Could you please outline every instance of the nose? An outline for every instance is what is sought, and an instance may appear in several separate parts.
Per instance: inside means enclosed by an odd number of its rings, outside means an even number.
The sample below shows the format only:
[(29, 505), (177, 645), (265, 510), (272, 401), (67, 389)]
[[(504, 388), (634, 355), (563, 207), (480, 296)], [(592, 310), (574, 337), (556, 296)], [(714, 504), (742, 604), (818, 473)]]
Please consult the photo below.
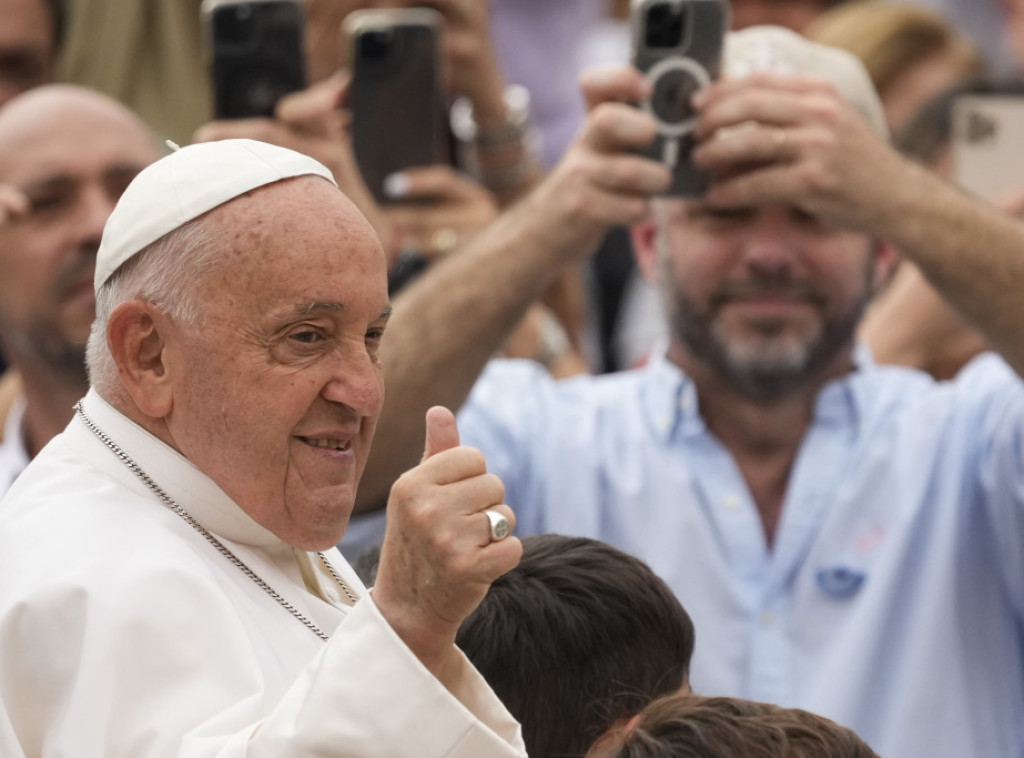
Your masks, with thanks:
[(364, 345), (359, 346), (340, 355), (333, 362), (330, 375), (321, 393), (326, 400), (347, 406), (361, 416), (375, 416), (379, 414), (383, 404), (384, 394), (383, 372), (380, 363), (369, 353)]
[(75, 218), (76, 232), (82, 248), (96, 250), (99, 245), (104, 227), (114, 208), (115, 202), (104, 188), (95, 184), (90, 184), (83, 187), (79, 200), (79, 208)]
[(782, 209), (765, 209), (758, 210), (757, 215), (748, 228), (743, 250), (745, 263), (750, 270), (757, 273), (773, 275), (784, 274), (790, 272), (795, 262), (796, 248), (796, 237), (793, 223)]

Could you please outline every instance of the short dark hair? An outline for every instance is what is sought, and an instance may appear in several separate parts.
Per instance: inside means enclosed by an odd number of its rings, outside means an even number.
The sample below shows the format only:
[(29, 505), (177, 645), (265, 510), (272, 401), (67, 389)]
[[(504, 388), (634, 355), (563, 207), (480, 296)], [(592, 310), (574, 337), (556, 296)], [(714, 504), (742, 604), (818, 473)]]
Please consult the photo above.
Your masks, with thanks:
[(689, 616), (666, 584), (642, 560), (593, 539), (547, 535), (524, 538), (521, 564), (495, 581), (479, 607), (462, 623), (456, 641), (510, 711), (521, 722), (528, 755), (532, 758), (582, 756), (594, 741), (618, 720), (630, 718), (656, 697), (685, 686), (694, 645), (694, 628)]
[(677, 694), (659, 699), (646, 708), (636, 721), (593, 747), (586, 758), (740, 758), (878, 758), (877, 754), (853, 731), (821, 716), (801, 710), (727, 697), (703, 697), (687, 694)]

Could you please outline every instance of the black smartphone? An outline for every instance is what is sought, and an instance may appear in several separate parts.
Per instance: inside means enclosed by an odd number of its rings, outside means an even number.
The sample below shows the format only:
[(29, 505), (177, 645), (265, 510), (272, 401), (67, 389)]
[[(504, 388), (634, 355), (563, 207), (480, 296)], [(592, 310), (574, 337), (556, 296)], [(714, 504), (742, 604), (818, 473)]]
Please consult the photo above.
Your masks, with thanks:
[(305, 24), (301, 0), (203, 0), (201, 13), (208, 49), (213, 90), (214, 114), (217, 119), (234, 119), (272, 116), (278, 100), (288, 93), (304, 89), (307, 85), (306, 64), (304, 44)]
[(387, 203), (390, 199), (384, 189), (385, 178), (410, 167), (451, 163), (451, 142), (446, 99), (441, 76), (440, 51), (441, 15), (430, 8), (355, 11), (346, 18), (344, 30), (349, 37), (352, 76), (349, 103), (354, 154), (363, 179), (378, 202)]
[(729, 24), (729, 10), (725, 0), (634, 0), (631, 9), (632, 63), (652, 80), (653, 94), (642, 106), (654, 116), (659, 130), (655, 141), (644, 153), (672, 169), (674, 178), (666, 194), (691, 197), (703, 194), (710, 181), (710, 176), (694, 167), (689, 158), (694, 143), (692, 132), (696, 119), (690, 100), (693, 94), (720, 76), (725, 35)]

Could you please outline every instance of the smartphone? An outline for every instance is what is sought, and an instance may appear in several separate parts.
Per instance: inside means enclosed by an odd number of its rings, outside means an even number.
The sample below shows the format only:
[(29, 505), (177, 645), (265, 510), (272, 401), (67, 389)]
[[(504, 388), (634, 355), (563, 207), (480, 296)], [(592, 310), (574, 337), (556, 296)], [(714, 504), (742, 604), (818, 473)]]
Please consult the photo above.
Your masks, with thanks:
[(446, 99), (441, 76), (440, 47), (441, 14), (430, 8), (355, 11), (347, 17), (344, 26), (349, 39), (352, 78), (349, 99), (354, 154), (362, 177), (378, 202), (386, 203), (391, 200), (384, 191), (384, 181), (390, 175), (411, 167), (451, 163), (451, 141)]
[(692, 197), (702, 195), (710, 182), (710, 174), (695, 169), (689, 158), (694, 142), (692, 133), (697, 117), (689, 101), (695, 92), (709, 85), (720, 76), (725, 35), (730, 21), (726, 0), (633, 0), (631, 7), (631, 60), (634, 66), (647, 74), (652, 81), (653, 91), (649, 100), (641, 105), (654, 116), (658, 129), (656, 140), (643, 154), (662, 162), (673, 171), (673, 182), (665, 194)]
[(304, 45), (305, 23), (301, 0), (204, 0), (201, 7), (201, 17), (207, 44), (213, 89), (214, 114), (217, 119), (234, 119), (272, 116), (278, 100), (288, 93), (304, 89), (307, 85), (306, 62)]
[(1008, 190), (1024, 187), (1024, 96), (971, 94), (958, 97), (952, 105), (952, 153), (955, 179), (964, 188), (978, 196), (988, 198)]

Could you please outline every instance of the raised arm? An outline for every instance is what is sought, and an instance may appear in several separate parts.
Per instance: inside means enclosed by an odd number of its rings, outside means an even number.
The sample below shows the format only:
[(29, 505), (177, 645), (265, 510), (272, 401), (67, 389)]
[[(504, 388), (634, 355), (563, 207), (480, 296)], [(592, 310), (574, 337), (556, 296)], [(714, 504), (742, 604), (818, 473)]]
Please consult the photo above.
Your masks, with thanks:
[(435, 403), (456, 409), (461, 405), (483, 367), (529, 307), (565, 264), (590, 255), (610, 225), (635, 223), (647, 214), (650, 195), (668, 185), (668, 172), (661, 165), (627, 152), (652, 140), (656, 127), (649, 115), (615, 100), (639, 100), (646, 92), (647, 80), (630, 68), (592, 70), (582, 83), (592, 111), (578, 137), (561, 162), (538, 187), (465, 246), (437, 264), (397, 297), (382, 352), (388, 397), (377, 428), (373, 450), (360, 485), (358, 510), (380, 506), (393, 480), (417, 461), (425, 410)]

